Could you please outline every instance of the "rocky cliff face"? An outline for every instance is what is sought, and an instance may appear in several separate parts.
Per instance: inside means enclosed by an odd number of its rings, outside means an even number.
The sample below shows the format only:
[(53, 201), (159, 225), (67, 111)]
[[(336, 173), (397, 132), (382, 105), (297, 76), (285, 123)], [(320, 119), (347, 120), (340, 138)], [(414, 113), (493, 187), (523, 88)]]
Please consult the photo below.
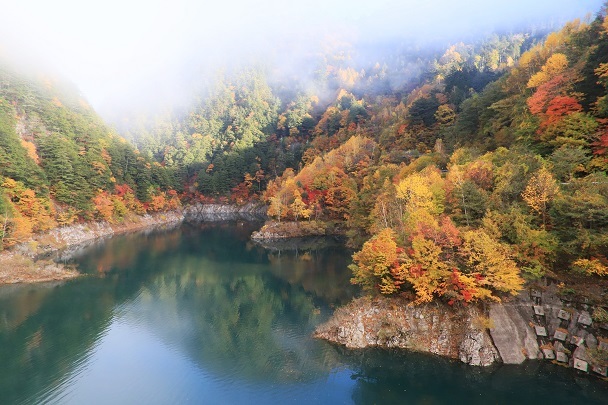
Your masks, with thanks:
[(417, 306), (408, 306), (401, 299), (379, 297), (374, 299), (364, 297), (355, 300), (346, 306), (337, 310), (333, 317), (326, 323), (318, 327), (314, 336), (344, 345), (349, 348), (362, 348), (376, 346), (391, 348), (401, 348), (431, 353), (460, 360), (468, 364), (486, 366), (498, 361), (500, 357), (484, 325), (486, 321), (481, 311), (472, 307), (456, 310), (448, 308), (441, 304), (429, 304)]
[(257, 203), (249, 203), (241, 206), (222, 204), (197, 204), (189, 206), (184, 209), (183, 213), (186, 220), (202, 221), (245, 220), (251, 221), (256, 220), (262, 220), (266, 219), (267, 206)]
[(527, 306), (520, 301), (516, 303), (510, 304), (492, 304), (490, 307), (489, 316), (494, 326), (490, 330), (490, 334), (504, 364), (520, 364), (527, 359), (537, 359), (542, 358), (537, 340), (534, 332), (526, 319), (531, 319), (531, 314), (527, 313)]
[(473, 306), (458, 309), (435, 303), (411, 307), (403, 300), (385, 297), (356, 299), (346, 306), (337, 310), (330, 320), (316, 329), (315, 336), (351, 348), (362, 348), (374, 346), (390, 348), (401, 348), (432, 353), (460, 360), (466, 364), (486, 366), (496, 362), (508, 364), (520, 364), (527, 359), (552, 361), (603, 378), (608, 377), (608, 322), (594, 314), (606, 310), (592, 306), (587, 302), (576, 302), (558, 293), (555, 286), (548, 285), (542, 288), (523, 291), (518, 297), (508, 302), (491, 304), (487, 313)]

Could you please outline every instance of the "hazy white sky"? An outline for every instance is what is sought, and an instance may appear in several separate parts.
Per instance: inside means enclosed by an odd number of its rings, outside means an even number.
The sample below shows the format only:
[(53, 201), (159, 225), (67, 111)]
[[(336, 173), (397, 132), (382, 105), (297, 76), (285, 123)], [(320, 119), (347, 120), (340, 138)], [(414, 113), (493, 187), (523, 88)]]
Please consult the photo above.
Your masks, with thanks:
[(449, 35), (456, 41), (463, 35), (508, 27), (521, 23), (563, 21), (598, 11), (604, 0), (511, 0), (503, 1), (471, 0), (458, 2), (453, 0), (311, 0), (296, 2), (285, 0), (145, 0), (3, 0), (0, 12), (0, 46), (9, 51), (39, 55), (76, 84), (95, 107), (113, 104), (137, 94), (147, 97), (167, 91), (181, 81), (179, 77), (195, 65), (238, 58), (240, 54), (256, 54), (274, 46), (285, 39), (306, 38), (302, 33), (320, 33), (343, 30), (357, 33), (360, 38), (405, 37), (425, 38)]

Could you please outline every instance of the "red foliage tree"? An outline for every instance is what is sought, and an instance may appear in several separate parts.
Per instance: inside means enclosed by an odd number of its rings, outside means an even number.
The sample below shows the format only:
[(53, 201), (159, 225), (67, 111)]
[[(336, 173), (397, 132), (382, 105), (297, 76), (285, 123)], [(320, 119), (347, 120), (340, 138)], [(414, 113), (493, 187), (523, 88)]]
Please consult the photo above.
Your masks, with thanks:
[(598, 141), (594, 142), (592, 145), (594, 149), (593, 148), (593, 153), (600, 156), (608, 154), (608, 127), (605, 127), (601, 133), (600, 134)]
[(549, 102), (546, 110), (544, 119), (540, 127), (546, 127), (558, 121), (563, 117), (569, 114), (574, 112), (578, 112), (582, 110), (582, 106), (574, 97), (568, 96), (556, 96)]
[(528, 98), (527, 103), (531, 113), (537, 115), (544, 114), (551, 100), (559, 96), (566, 95), (574, 79), (568, 74), (558, 74), (544, 84), (540, 85), (532, 96)]

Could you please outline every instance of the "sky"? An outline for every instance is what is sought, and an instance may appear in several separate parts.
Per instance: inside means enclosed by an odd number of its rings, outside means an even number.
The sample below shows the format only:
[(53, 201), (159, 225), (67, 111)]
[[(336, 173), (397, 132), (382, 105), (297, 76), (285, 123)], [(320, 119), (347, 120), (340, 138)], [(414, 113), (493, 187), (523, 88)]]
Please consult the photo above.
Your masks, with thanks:
[(287, 59), (297, 57), (289, 49), (301, 51), (308, 42), (317, 44), (324, 36), (342, 33), (351, 38), (370, 42), (394, 39), (417, 41), (441, 40), (455, 42), (472, 35), (484, 35), (496, 30), (515, 29), (523, 25), (553, 24), (557, 27), (566, 21), (598, 12), (605, 0), (509, 0), (505, 1), (405, 0), (312, 0), (293, 2), (285, 0), (55, 0), (3, 0), (0, 15), (0, 52), (19, 56), (27, 63), (43, 62), (77, 85), (94, 107), (101, 111), (162, 97), (170, 98), (184, 92), (196, 77), (221, 64), (233, 64), (250, 57), (270, 55), (272, 49), (281, 49), (281, 54), (274, 53), (272, 58)]

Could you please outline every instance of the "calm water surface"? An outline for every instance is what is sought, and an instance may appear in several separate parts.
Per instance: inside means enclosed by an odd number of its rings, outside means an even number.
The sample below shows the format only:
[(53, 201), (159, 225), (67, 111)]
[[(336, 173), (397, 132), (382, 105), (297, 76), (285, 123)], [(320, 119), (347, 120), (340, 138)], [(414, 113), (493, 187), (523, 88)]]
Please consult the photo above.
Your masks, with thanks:
[(184, 403), (237, 404), (388, 404), (392, 403), (435, 404), (579, 404), (608, 404), (608, 382), (577, 374), (556, 365), (534, 362), (518, 367), (475, 368), (432, 356), (371, 350), (351, 352), (309, 337), (317, 324), (326, 320), (335, 307), (346, 302), (356, 293), (349, 284), (349, 252), (340, 246), (302, 246), (297, 250), (270, 251), (247, 241), (254, 225), (241, 223), (185, 225), (173, 230), (118, 237), (85, 249), (75, 261), (90, 276), (59, 284), (0, 287), (0, 404), (180, 404)]

